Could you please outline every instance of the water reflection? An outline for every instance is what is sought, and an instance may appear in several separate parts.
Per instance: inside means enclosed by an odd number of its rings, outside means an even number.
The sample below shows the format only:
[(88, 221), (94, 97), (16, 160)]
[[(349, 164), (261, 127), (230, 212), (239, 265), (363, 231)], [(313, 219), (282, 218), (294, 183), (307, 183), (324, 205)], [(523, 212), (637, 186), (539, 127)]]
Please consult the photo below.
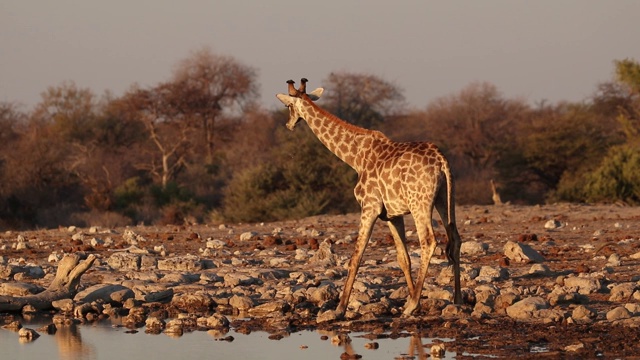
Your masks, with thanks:
[[(26, 345), (21, 345), (15, 332), (0, 329), (1, 360), (36, 359), (58, 359), (65, 360), (78, 359), (97, 360), (119, 358), (178, 358), (183, 360), (209, 358), (213, 356), (218, 358), (269, 359), (277, 360), (302, 357), (306, 360), (337, 359), (346, 354), (355, 358), (356, 354), (368, 359), (430, 359), (430, 345), (435, 340), (402, 333), (401, 337), (393, 339), (383, 336), (373, 340), (364, 333), (325, 332), (319, 331), (303, 331), (292, 333), (273, 334), (257, 331), (248, 334), (225, 330), (196, 331), (177, 338), (164, 334), (153, 335), (145, 333), (143, 328), (137, 329), (138, 333), (128, 333), (129, 329), (118, 325), (118, 319), (113, 319), (89, 324), (78, 325), (74, 324), (59, 325), (56, 333), (50, 336), (43, 332), (38, 339)], [(41, 320), (34, 322), (21, 321), (25, 326), (36, 329), (51, 322), (51, 319)], [(455, 358), (455, 353), (447, 352), (445, 358)], [(367, 345), (374, 342), (380, 346), (376, 348)]]
[(60, 359), (90, 359), (95, 358), (95, 347), (90, 344), (83, 343), (80, 328), (75, 324), (70, 324), (68, 325), (62, 325), (58, 326), (54, 338), (56, 342)]

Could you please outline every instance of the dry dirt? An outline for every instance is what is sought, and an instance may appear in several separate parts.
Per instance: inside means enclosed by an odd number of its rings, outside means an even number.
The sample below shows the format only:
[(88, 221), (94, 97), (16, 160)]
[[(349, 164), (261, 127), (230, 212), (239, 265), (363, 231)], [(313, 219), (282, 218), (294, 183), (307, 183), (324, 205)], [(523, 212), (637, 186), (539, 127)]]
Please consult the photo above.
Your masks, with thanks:
[[(614, 205), (591, 205), (559, 204), (542, 206), (458, 206), (457, 211), (458, 227), (463, 241), (476, 240), (489, 246), (487, 254), (474, 257), (462, 256), (462, 263), (479, 267), (484, 265), (507, 268), (511, 276), (493, 284), (501, 288), (508, 286), (549, 294), (558, 282), (558, 277), (597, 273), (603, 284), (602, 291), (582, 297), (579, 302), (599, 312), (597, 318), (590, 323), (578, 324), (567, 320), (576, 303), (559, 304), (554, 308), (566, 310), (566, 317), (552, 321), (533, 320), (529, 321), (513, 320), (503, 312), (497, 311), (481, 318), (470, 316), (474, 304), (465, 304), (456, 316), (444, 316), (439, 308), (430, 308), (431, 302), (424, 301), (421, 310), (411, 318), (400, 317), (402, 302), (398, 302), (394, 311), (376, 318), (355, 316), (351, 319), (317, 324), (313, 318), (291, 316), (287, 324), (288, 332), (312, 329), (368, 332), (371, 338), (407, 336), (419, 334), (424, 337), (453, 338), (447, 345), (447, 351), (455, 352), (458, 359), (476, 356), (571, 358), (597, 358), (633, 357), (640, 353), (640, 330), (634, 326), (616, 324), (606, 319), (605, 314), (615, 307), (639, 301), (634, 299), (618, 302), (609, 301), (607, 285), (639, 280), (640, 260), (630, 256), (640, 252), (640, 208)], [(331, 216), (320, 216), (294, 221), (260, 224), (193, 225), (177, 226), (137, 226), (130, 229), (148, 239), (150, 248), (162, 244), (170, 255), (199, 254), (208, 238), (226, 241), (227, 255), (219, 254), (215, 261), (225, 261), (224, 256), (244, 258), (243, 266), (251, 267), (251, 254), (266, 249), (276, 249), (278, 254), (292, 257), (297, 249), (313, 249), (326, 238), (334, 242), (333, 251), (340, 256), (349, 257), (354, 244), (342, 240), (349, 236), (356, 238), (358, 214)], [(49, 255), (54, 251), (95, 253), (105, 259), (113, 254), (112, 249), (130, 246), (121, 241), (122, 229), (113, 229), (114, 245), (108, 249), (100, 245), (93, 247), (87, 241), (73, 240), (67, 228), (2, 234), (1, 244), (7, 245), (0, 253), (6, 259), (24, 258), (25, 262), (45, 264)], [(377, 221), (358, 279), (379, 276), (390, 283), (380, 285), (395, 289), (404, 285), (404, 279), (399, 268), (375, 266), (381, 263), (395, 261), (395, 256), (388, 256), (393, 247), (385, 222)], [(551, 273), (543, 276), (529, 276), (528, 271), (533, 265), (506, 261), (503, 248), (507, 241), (523, 241), (543, 255)], [(238, 331), (268, 330), (271, 325), (259, 318), (249, 321), (231, 323)], [(19, 234), (37, 245), (25, 250), (15, 250), (10, 247)], [(407, 230), (414, 232), (409, 237), (410, 248), (416, 249), (418, 245), (412, 220), (407, 216)], [(445, 265), (432, 265), (426, 283), (431, 284)], [(607, 267), (607, 260), (614, 252), (621, 257), (621, 265)], [(83, 277), (83, 284), (92, 284), (101, 280), (90, 271)], [(545, 229), (548, 220), (556, 220), (562, 225), (555, 229)], [(240, 235), (246, 232), (255, 232), (251, 240), (240, 240)], [(444, 241), (443, 226), (436, 227), (439, 241)], [(479, 284), (463, 281), (463, 289), (472, 289)], [(342, 287), (343, 278), (334, 280)], [(298, 263), (290, 262), (288, 266), (297, 267)], [(275, 229), (281, 230), (272, 236)]]

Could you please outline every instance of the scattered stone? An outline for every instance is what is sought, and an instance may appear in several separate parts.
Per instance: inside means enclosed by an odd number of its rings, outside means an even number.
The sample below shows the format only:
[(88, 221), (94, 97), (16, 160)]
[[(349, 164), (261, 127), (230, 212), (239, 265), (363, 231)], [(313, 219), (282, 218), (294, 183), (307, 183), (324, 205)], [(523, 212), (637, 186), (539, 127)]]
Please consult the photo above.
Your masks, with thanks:
[(468, 241), (462, 242), (460, 250), (462, 255), (469, 256), (480, 256), (486, 254), (489, 247), (488, 245), (480, 242), (471, 240), (472, 241)]
[(123, 234), (122, 237), (125, 242), (130, 245), (137, 245), (141, 242), (145, 242), (148, 240), (147, 239), (140, 235), (129, 229), (126, 229)]
[(165, 321), (156, 317), (152, 316), (149, 316), (145, 321), (145, 328), (146, 326), (145, 332), (155, 334), (157, 334), (161, 332), (165, 329), (166, 325)]
[(551, 306), (554, 306), (560, 304), (580, 303), (580, 297), (578, 293), (570, 289), (563, 287), (559, 286), (554, 288), (552, 292), (547, 296), (547, 298)]
[(3, 325), (2, 324), (2, 328), (10, 330), (17, 331), (21, 329), (22, 328), (22, 324), (18, 321), (13, 321), (7, 324)]
[(47, 262), (51, 263), (52, 262), (57, 262), (61, 260), (63, 256), (55, 252), (52, 252), (48, 257)]
[(606, 313), (606, 319), (610, 321), (620, 320), (625, 319), (632, 318), (632, 314), (623, 306), (619, 306), (611, 310)]
[(529, 270), (529, 275), (538, 276), (547, 276), (551, 275), (551, 271), (547, 265), (543, 264), (533, 264), (531, 268)]
[(332, 249), (332, 245), (329, 241), (325, 240), (320, 244), (318, 249), (314, 255), (308, 261), (313, 264), (325, 266), (335, 266), (337, 262), (336, 257)]
[(69, 313), (73, 312), (74, 307), (74, 303), (72, 299), (62, 299), (60, 300), (52, 301), (52, 306), (56, 309), (63, 312)]
[(225, 242), (221, 240), (209, 240), (206, 242), (206, 246), (207, 248), (216, 249), (221, 249), (228, 245)]
[(290, 309), (290, 307), (285, 301), (277, 300), (278, 301), (273, 301), (262, 304), (248, 309), (249, 314), (253, 316), (265, 316), (277, 314), (282, 314)]
[(35, 330), (28, 328), (24, 328), (23, 326), (18, 332), (19, 337), (28, 341), (32, 341), (36, 339), (40, 336)]
[(175, 336), (180, 336), (183, 334), (184, 330), (184, 321), (181, 319), (173, 319), (166, 323), (164, 332), (168, 334), (177, 335)]
[(594, 310), (583, 305), (578, 305), (572, 312), (571, 316), (575, 321), (580, 322), (590, 322), (594, 320), (597, 316), (597, 312)]
[(491, 266), (482, 266), (479, 271), (478, 276), (474, 279), (479, 282), (490, 283), (503, 279), (509, 278), (509, 272), (506, 268)]
[(234, 308), (240, 311), (246, 311), (253, 307), (254, 306), (254, 302), (250, 297), (246, 296), (233, 295), (229, 300), (229, 305), (230, 305)]
[(255, 232), (251, 231), (249, 232), (245, 232), (241, 234), (239, 238), (241, 242), (242, 241), (248, 241), (257, 236), (258, 234)]
[(584, 344), (582, 343), (577, 343), (579, 344), (569, 345), (564, 348), (565, 351), (570, 352), (576, 352), (584, 348)]
[(530, 319), (536, 315), (536, 312), (542, 309), (547, 309), (549, 305), (542, 297), (529, 297), (517, 302), (514, 304), (506, 308), (507, 315), (512, 318), (522, 320), (526, 319)]
[(168, 271), (194, 271), (192, 272), (203, 270), (203, 263), (200, 258), (194, 255), (188, 255), (187, 255), (158, 260), (157, 267), (159, 270)]
[(442, 344), (436, 344), (432, 346), (431, 345), (430, 353), (433, 358), (443, 358), (441, 357), (445, 356), (446, 350), (444, 344), (440, 343)]
[(35, 284), (19, 282), (4, 282), (0, 284), (0, 295), (11, 296), (24, 296), (36, 294), (44, 290), (42, 287)]
[(621, 265), (621, 259), (619, 255), (615, 253), (614, 253), (610, 255), (607, 261), (607, 266), (613, 267), (617, 267)]
[(107, 264), (112, 268), (118, 270), (140, 270), (141, 258), (139, 254), (134, 254), (126, 252), (117, 252), (112, 254), (107, 261)]
[(73, 300), (77, 302), (90, 303), (96, 301), (100, 301), (105, 303), (114, 302), (122, 304), (126, 299), (135, 297), (135, 293), (130, 288), (117, 284), (97, 284), (77, 293)]
[(618, 284), (612, 287), (610, 293), (609, 301), (614, 302), (627, 301), (631, 299), (638, 286), (636, 283), (626, 283)]
[(369, 342), (364, 344), (365, 349), (369, 349), (374, 350), (379, 348), (379, 343), (375, 342)]
[(312, 302), (316, 304), (320, 305), (326, 301), (337, 300), (339, 296), (339, 291), (335, 287), (334, 283), (328, 283), (316, 288), (309, 288), (307, 292), (309, 294), (308, 299)]
[(208, 329), (228, 329), (230, 325), (229, 320), (227, 317), (221, 314), (214, 314), (205, 318), (198, 318), (198, 324)]
[(534, 262), (539, 263), (545, 261), (544, 257), (532, 248), (525, 244), (508, 241), (504, 247), (504, 253), (507, 258), (513, 261), (520, 262)]
[(341, 334), (334, 335), (331, 339), (331, 343), (336, 346), (341, 346), (343, 345), (350, 344), (352, 340), (351, 339), (348, 334), (344, 333), (339, 333)]
[(579, 294), (587, 295), (592, 293), (597, 292), (601, 289), (601, 284), (599, 280), (594, 278), (589, 277), (585, 277), (569, 276), (564, 279), (564, 286), (571, 289), (575, 289)]
[(318, 314), (316, 320), (317, 323), (322, 323), (336, 320), (337, 319), (337, 315), (335, 311), (333, 310), (328, 310), (326, 311)]
[(57, 327), (55, 324), (51, 323), (50, 324), (44, 325), (36, 330), (37, 332), (41, 332), (51, 335), (55, 334), (57, 331)]
[(214, 300), (211, 297), (211, 296), (205, 293), (197, 293), (193, 294), (187, 293), (188, 294), (183, 294), (173, 297), (171, 304), (180, 310), (191, 313), (198, 312), (206, 312), (216, 305)]
[(544, 225), (544, 228), (550, 230), (556, 229), (561, 227), (562, 225), (562, 223), (560, 221), (553, 219), (552, 220), (548, 220)]

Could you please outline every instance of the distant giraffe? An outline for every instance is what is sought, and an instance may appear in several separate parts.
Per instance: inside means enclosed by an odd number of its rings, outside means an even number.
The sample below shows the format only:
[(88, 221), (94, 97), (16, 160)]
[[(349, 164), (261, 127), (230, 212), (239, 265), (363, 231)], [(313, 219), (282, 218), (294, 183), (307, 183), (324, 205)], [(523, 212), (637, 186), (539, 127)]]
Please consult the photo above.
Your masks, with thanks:
[[(379, 218), (387, 222), (396, 245), (398, 262), (406, 278), (410, 294), (405, 304), (404, 315), (411, 315), (418, 306), (429, 263), (437, 244), (432, 225), (433, 206), (437, 209), (446, 230), (447, 237), (446, 254), (454, 270), (454, 303), (462, 304), (460, 285), (460, 250), (461, 240), (455, 223), (454, 194), (454, 185), (449, 164), (445, 157), (434, 144), (426, 142), (393, 142), (380, 132), (364, 129), (348, 123), (331, 114), (314, 103), (324, 91), (320, 87), (307, 95), (306, 88), (307, 79), (303, 78), (299, 89), (295, 89), (293, 80), (288, 81), (288, 94), (277, 94), (277, 98), (289, 108), (288, 129), (293, 130), (300, 119), (305, 120), (312, 131), (326, 147), (358, 173), (358, 180), (354, 190), (355, 196), (361, 207), (360, 227), (354, 253), (350, 260), (347, 279), (336, 312), (337, 317), (343, 317), (346, 311), (355, 278), (375, 222)], [(421, 263), (416, 283), (412, 280), (410, 259), (407, 250), (403, 215), (412, 214), (416, 225), (421, 249)]]

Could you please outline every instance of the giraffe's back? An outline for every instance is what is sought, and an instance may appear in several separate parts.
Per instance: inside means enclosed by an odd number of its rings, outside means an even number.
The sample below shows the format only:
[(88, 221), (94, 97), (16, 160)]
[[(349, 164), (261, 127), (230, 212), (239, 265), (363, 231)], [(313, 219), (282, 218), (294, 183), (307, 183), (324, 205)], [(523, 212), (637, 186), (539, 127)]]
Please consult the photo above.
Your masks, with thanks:
[(389, 217), (422, 211), (433, 203), (437, 192), (445, 182), (446, 178), (442, 168), (448, 167), (445, 157), (434, 144), (426, 142), (414, 142), (412, 143), (390, 143), (380, 154), (377, 169), (377, 182), (378, 188), (382, 195), (384, 206)]

